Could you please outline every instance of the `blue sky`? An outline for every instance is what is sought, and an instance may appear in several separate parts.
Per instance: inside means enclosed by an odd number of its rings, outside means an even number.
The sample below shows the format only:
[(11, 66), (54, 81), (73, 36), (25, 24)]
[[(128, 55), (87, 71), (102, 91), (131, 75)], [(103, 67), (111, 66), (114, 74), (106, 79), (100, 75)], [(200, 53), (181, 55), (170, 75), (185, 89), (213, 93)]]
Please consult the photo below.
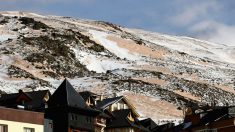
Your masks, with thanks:
[(13, 10), (35, 12), (41, 14), (52, 15), (69, 16), (79, 18), (83, 18), (108, 21), (123, 26), (133, 28), (139, 28), (147, 30), (169, 34), (189, 36), (224, 44), (235, 46), (235, 1), (233, 0), (0, 0), (0, 10), (4, 11)]

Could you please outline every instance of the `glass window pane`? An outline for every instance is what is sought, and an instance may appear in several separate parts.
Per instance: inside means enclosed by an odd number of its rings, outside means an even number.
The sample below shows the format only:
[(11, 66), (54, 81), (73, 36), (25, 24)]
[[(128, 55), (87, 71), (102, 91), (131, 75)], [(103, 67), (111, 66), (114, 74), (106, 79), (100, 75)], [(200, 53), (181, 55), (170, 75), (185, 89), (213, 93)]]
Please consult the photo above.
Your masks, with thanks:
[(0, 132), (8, 132), (8, 130), (6, 129), (8, 129), (7, 125), (0, 124)]
[(34, 129), (35, 128), (26, 128), (25, 126), (24, 131), (25, 132), (35, 132)]

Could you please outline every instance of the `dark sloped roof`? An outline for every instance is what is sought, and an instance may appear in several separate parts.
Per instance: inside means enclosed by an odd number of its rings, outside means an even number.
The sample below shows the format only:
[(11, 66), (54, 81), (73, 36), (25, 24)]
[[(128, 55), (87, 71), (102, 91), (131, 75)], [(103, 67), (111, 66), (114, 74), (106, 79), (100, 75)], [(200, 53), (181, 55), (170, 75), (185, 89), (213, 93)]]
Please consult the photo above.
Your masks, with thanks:
[(119, 96), (121, 97), (117, 97), (104, 99), (102, 101), (98, 101), (96, 107), (103, 110), (108, 107), (108, 106), (113, 104), (117, 102), (123, 98), (123, 96)]
[(79, 92), (79, 93), (85, 101), (88, 100), (89, 97), (93, 97), (98, 95), (89, 91), (82, 91), (84, 92)]
[(15, 93), (11, 94), (2, 94), (0, 98), (0, 102), (12, 100), (15, 100), (19, 95), (19, 93)]
[(34, 99), (43, 99), (48, 92), (50, 93), (49, 90), (41, 90), (43, 91), (39, 91), (27, 92), (23, 92), (26, 94), (31, 98)]
[(1, 106), (10, 107), (15, 107), (17, 104), (16, 100), (19, 95), (19, 93), (14, 93), (12, 94), (2, 94), (0, 100), (0, 104)]
[(56, 90), (52, 96), (50, 98), (48, 102), (48, 106), (51, 107), (59, 107), (57, 106), (64, 107), (68, 106), (70, 107), (85, 108), (87, 107), (85, 102), (81, 95), (80, 96), (77, 92), (69, 82), (66, 78), (62, 83)]
[(139, 122), (140, 124), (146, 128), (149, 128), (147, 129), (152, 130), (156, 128), (157, 127), (159, 126), (150, 118), (148, 118), (140, 121)]
[[(154, 129), (150, 131), (155, 132), (164, 132), (170, 130), (168, 131), (172, 130), (174, 132), (178, 132), (177, 128), (176, 130), (175, 127), (174, 123), (166, 123), (168, 124), (164, 124), (154, 128)], [(181, 126), (179, 127), (181, 128)], [(180, 130), (181, 130), (182, 129), (180, 129)], [(174, 131), (175, 130), (177, 131)]]
[(196, 114), (197, 116), (201, 116), (200, 121), (196, 124), (192, 125), (188, 124), (192, 121), (188, 120), (187, 121), (183, 127), (184, 129), (189, 130), (195, 127), (205, 126), (211, 124), (211, 123), (219, 121), (228, 119), (233, 118), (233, 115), (230, 115), (229, 110), (229, 109), (234, 107), (235, 106), (230, 106), (226, 107), (222, 106), (218, 106), (214, 107), (210, 109), (206, 110), (203, 112)]
[(44, 109), (44, 105), (45, 103), (44, 98), (47, 93), (49, 93), (49, 97), (50, 95), (50, 94), (49, 90), (45, 90), (41, 91), (36, 91), (28, 93), (29, 92), (25, 92), (26, 95), (31, 98), (31, 101), (25, 103), (25, 105), (30, 106), (32, 106), (32, 109), (35, 110)]
[(107, 122), (107, 127), (113, 127), (111, 128), (122, 127), (127, 127), (131, 126), (131, 125), (127, 119), (128, 114), (132, 111), (129, 109), (123, 109), (121, 110), (117, 110), (112, 112), (112, 113), (114, 116), (114, 117), (108, 124)]
[(223, 107), (215, 109), (212, 111), (208, 111), (210, 112), (205, 113), (204, 118), (203, 116), (200, 122), (200, 123), (205, 125), (206, 124), (213, 122), (216, 120), (218, 120), (225, 117), (226, 116), (227, 118), (228, 114), (228, 108), (226, 107)]
[(12, 107), (17, 105), (17, 102), (16, 101), (18, 97), (22, 94), (24, 94), (32, 100), (28, 102), (25, 102), (25, 106), (30, 106), (31, 108), (29, 109), (33, 109), (41, 107), (44, 103), (45, 103), (43, 99), (44, 99), (44, 98), (47, 93), (51, 93), (47, 90), (42, 90), (40, 91), (35, 91), (18, 93), (8, 94), (2, 94), (0, 98), (0, 105), (8, 107)]
[[(29, 97), (33, 99), (43, 99), (45, 95), (45, 94), (49, 92), (49, 90), (41, 90), (37, 91), (33, 91), (27, 92), (22, 92), (24, 93)], [(4, 101), (10, 99), (14, 99), (18, 97), (21, 93), (13, 93), (11, 94), (2, 94), (0, 98), (0, 101)]]
[(138, 121), (134, 121), (134, 122), (129, 121), (127, 117), (128, 117), (129, 113), (131, 113), (131, 109), (124, 109), (120, 110), (117, 110), (112, 112), (113, 116), (114, 114), (114, 118), (112, 118), (108, 123), (107, 121), (106, 127), (109, 128), (117, 128), (128, 127), (132, 127), (137, 128), (144, 132), (146, 131), (146, 132), (150, 131), (149, 130), (145, 128), (140, 124), (139, 125)]

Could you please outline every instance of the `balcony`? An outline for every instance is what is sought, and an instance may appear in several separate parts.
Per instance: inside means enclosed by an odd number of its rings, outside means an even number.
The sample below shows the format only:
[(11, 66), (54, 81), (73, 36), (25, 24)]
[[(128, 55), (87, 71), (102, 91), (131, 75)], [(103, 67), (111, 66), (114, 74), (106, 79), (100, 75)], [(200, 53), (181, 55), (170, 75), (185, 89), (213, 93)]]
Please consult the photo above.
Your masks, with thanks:
[(98, 117), (96, 118), (95, 119), (95, 125), (102, 126), (102, 127), (106, 127), (106, 120), (107, 119)]

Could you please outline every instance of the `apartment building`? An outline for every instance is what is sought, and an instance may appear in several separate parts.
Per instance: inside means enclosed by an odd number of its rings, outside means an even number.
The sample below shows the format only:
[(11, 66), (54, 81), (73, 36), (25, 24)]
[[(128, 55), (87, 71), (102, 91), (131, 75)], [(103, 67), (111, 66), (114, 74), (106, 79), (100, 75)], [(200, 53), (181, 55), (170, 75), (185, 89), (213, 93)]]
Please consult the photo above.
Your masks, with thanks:
[(0, 119), (0, 132), (43, 132), (44, 130), (44, 113), (29, 111), (24, 110), (1, 107), (0, 108), (0, 114), (1, 112)]

